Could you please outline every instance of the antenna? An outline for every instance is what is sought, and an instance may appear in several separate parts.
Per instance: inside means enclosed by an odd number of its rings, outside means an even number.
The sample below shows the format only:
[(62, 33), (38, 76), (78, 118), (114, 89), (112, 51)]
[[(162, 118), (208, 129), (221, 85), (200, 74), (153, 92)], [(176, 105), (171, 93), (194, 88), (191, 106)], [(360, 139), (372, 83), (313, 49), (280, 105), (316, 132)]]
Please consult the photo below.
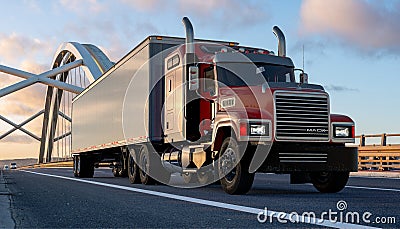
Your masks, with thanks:
[(304, 60), (304, 43), (302, 46), (302, 55), (303, 67), (303, 71), (305, 71)]

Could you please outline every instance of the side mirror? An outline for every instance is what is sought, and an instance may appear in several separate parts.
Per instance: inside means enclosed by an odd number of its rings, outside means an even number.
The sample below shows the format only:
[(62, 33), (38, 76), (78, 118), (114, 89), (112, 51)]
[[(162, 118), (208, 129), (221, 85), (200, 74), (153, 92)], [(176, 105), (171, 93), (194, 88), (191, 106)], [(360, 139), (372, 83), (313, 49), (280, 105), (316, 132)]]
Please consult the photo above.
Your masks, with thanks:
[(198, 90), (199, 88), (199, 68), (194, 66), (190, 66), (189, 69), (189, 90), (191, 91)]
[(307, 73), (301, 73), (300, 76), (300, 83), (303, 84), (308, 84), (308, 82), (309, 78)]

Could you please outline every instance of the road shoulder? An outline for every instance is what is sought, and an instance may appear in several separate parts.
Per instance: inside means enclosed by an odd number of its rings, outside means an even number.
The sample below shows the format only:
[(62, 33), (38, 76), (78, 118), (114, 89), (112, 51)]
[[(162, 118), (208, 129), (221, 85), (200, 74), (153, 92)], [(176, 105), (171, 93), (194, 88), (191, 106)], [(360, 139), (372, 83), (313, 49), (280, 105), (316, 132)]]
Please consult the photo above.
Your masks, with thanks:
[(0, 222), (0, 227), (3, 228), (13, 228), (15, 227), (15, 223), (12, 217), (10, 206), (11, 200), (11, 194), (7, 186), (7, 181), (4, 177), (3, 171), (0, 171)]

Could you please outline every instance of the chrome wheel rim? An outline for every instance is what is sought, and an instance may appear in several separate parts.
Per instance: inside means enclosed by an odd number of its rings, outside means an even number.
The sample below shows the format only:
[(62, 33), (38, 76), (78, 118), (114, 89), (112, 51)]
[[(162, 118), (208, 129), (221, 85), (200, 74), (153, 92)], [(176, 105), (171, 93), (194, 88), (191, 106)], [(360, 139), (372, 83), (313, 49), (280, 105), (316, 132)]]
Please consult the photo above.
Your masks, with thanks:
[(236, 165), (237, 160), (235, 152), (232, 148), (227, 148), (224, 153), (220, 158), (221, 162), (220, 171), (221, 169), (221, 175), (224, 176), (225, 180), (230, 183), (233, 182), (237, 172)]

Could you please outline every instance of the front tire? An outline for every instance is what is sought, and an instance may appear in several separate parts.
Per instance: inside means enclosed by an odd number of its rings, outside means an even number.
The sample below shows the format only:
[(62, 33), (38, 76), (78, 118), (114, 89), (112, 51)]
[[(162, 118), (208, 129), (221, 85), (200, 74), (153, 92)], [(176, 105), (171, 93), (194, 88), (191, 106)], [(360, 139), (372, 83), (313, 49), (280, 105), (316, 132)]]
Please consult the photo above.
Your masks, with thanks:
[(231, 137), (227, 137), (224, 141), (221, 148), (221, 155), (218, 160), (219, 176), (222, 177), (220, 181), (223, 189), (226, 193), (233, 195), (238, 195), (247, 193), (251, 189), (254, 179), (254, 173), (249, 173), (248, 169), (249, 167), (250, 161), (247, 155), (240, 157), (243, 153), (240, 152), (239, 146), (236, 140)]
[(310, 174), (311, 181), (314, 187), (319, 191), (323, 193), (335, 193), (341, 191), (346, 185), (349, 178), (349, 172), (316, 172)]

